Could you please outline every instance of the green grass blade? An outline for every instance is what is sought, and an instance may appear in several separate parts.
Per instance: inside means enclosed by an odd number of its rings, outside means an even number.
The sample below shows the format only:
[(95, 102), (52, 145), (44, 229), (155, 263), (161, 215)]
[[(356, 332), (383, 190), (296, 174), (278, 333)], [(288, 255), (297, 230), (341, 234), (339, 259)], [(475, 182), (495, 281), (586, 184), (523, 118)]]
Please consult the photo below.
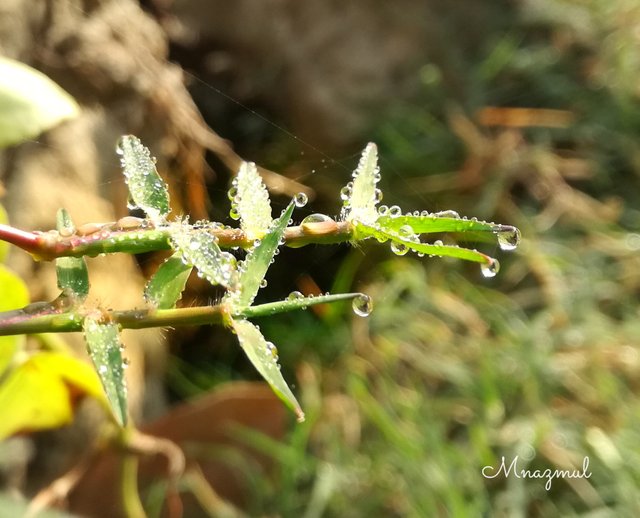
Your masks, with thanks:
[(396, 233), (364, 225), (358, 225), (357, 228), (358, 235), (361, 239), (367, 237), (374, 237), (380, 241), (389, 241), (400, 246), (395, 250), (402, 250), (398, 255), (403, 255), (404, 250), (412, 250), (417, 253), (433, 256), (450, 257), (480, 263), (489, 268), (497, 268), (498, 263), (497, 260), (476, 250), (468, 249), (453, 245), (435, 244), (431, 244), (418, 242), (402, 237)]
[(299, 422), (304, 421), (304, 413), (295, 397), (281, 374), (277, 359), (277, 351), (273, 345), (265, 340), (258, 327), (246, 320), (233, 320), (232, 323), (239, 340), (240, 344), (250, 360), (255, 367), (262, 376), (269, 384), (277, 396), (284, 401), (286, 405), (294, 411)]
[(272, 212), (269, 195), (255, 164), (251, 162), (243, 162), (229, 192), (229, 197), (232, 203), (230, 214), (233, 219), (240, 219), (241, 229), (246, 233), (249, 239), (261, 238), (267, 230), (272, 222)]
[[(58, 287), (62, 290), (64, 294), (73, 296), (78, 302), (84, 300), (87, 296), (90, 288), (87, 268), (84, 258), (63, 257), (55, 260)], [(62, 208), (57, 211), (57, 229), (60, 234), (64, 236), (74, 235), (75, 227), (69, 215), (65, 209)]]
[(156, 169), (154, 160), (151, 156), (149, 151), (138, 138), (132, 135), (125, 135), (118, 141), (117, 151), (121, 158), (121, 163), (132, 201), (137, 206), (144, 210), (154, 223), (162, 223), (170, 211), (168, 187), (159, 175)]
[(315, 296), (313, 297), (304, 297), (300, 292), (294, 292), (286, 299), (281, 301), (263, 304), (246, 308), (235, 315), (239, 317), (248, 318), (268, 316), (284, 312), (303, 309), (303, 310), (315, 305), (331, 303), (341, 301), (355, 299), (359, 297), (367, 297), (361, 293), (345, 293)]
[(198, 271), (198, 275), (205, 278), (213, 285), (220, 285), (229, 288), (235, 287), (237, 280), (236, 259), (232, 254), (222, 251), (217, 243), (217, 238), (207, 229), (194, 229), (188, 225), (177, 224), (170, 230), (172, 246), (179, 256), (189, 265), (195, 266)]
[(374, 223), (377, 217), (376, 204), (381, 198), (381, 192), (375, 188), (380, 176), (378, 164), (377, 146), (373, 143), (369, 143), (363, 152), (358, 165), (352, 176), (353, 180), (346, 185), (340, 193), (344, 200), (342, 211), (342, 218), (349, 221), (360, 221), (364, 223)]
[(257, 293), (276, 252), (292, 214), (295, 202), (291, 202), (278, 219), (274, 221), (270, 229), (258, 245), (249, 252), (243, 264), (239, 269), (240, 273), (238, 285), (238, 289), (229, 293), (228, 298), (233, 310), (243, 310), (251, 305)]
[(125, 426), (127, 422), (127, 391), (124, 373), (124, 364), (121, 351), (123, 346), (120, 340), (118, 326), (114, 323), (102, 323), (88, 315), (83, 322), (84, 334), (88, 351), (100, 379), (110, 405), (113, 414), (119, 426)]
[(503, 225), (471, 219), (451, 217), (440, 217), (435, 214), (422, 215), (418, 216), (408, 214), (399, 216), (378, 216), (377, 223), (383, 228), (392, 231), (397, 231), (402, 227), (407, 225), (411, 227), (415, 233), (460, 232), (476, 231), (477, 232), (495, 232)]
[(172, 309), (181, 296), (193, 267), (183, 262), (179, 254), (174, 254), (163, 263), (147, 284), (145, 288), (145, 299), (151, 304), (158, 309)]

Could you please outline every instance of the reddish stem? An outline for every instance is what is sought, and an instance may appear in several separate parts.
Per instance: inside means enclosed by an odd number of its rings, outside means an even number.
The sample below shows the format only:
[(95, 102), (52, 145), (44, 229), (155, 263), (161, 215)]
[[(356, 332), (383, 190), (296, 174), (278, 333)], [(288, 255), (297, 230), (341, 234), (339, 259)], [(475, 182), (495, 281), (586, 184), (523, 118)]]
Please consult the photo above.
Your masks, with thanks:
[(39, 238), (39, 235), (31, 232), (26, 232), (8, 225), (0, 224), (0, 240), (10, 243), (24, 250), (37, 257), (47, 256), (43, 246), (43, 240)]

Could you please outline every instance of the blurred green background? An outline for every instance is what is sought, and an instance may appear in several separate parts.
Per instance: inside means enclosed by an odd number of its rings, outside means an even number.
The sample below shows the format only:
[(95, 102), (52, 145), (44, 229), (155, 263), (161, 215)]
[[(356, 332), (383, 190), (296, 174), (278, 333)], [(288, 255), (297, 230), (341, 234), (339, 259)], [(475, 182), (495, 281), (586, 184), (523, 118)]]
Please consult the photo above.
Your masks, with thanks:
[[(369, 292), (376, 304), (373, 314), (365, 320), (343, 313), (285, 315), (261, 323), (266, 335), (279, 346), (286, 371), (294, 378), (309, 420), (293, 428), (288, 443), (262, 445), (279, 462), (275, 480), (256, 477), (255, 514), (290, 516), (632, 516), (640, 512), (639, 353), (640, 224), (638, 140), (640, 136), (640, 7), (633, 1), (554, 1), (513, 3), (487, 2), (483, 9), (483, 23), (440, 4), (437, 21), (440, 55), (427, 52), (408, 75), (411, 89), (377, 99), (361, 132), (333, 142), (332, 160), (320, 153), (313, 134), (304, 144), (245, 109), (225, 130), (249, 138), (229, 137), (246, 152), (276, 170), (287, 170), (320, 193), (309, 210), (339, 211), (335, 194), (357, 159), (353, 155), (369, 139), (379, 144), (385, 203), (398, 203), (405, 209), (456, 210), (462, 214), (515, 225), (524, 233), (521, 246), (511, 254), (474, 242), (499, 258), (503, 268), (495, 279), (484, 279), (473, 265), (411, 256), (396, 258), (383, 245), (327, 252), (317, 249), (284, 253), (267, 297), (281, 296), (293, 288), (291, 278), (310, 276), (325, 291), (335, 285)], [(518, 469), (579, 469), (587, 456), (591, 478), (555, 480), (547, 492), (543, 480), (481, 476), (483, 466), (498, 466), (503, 455), (508, 463), (519, 455)], [(231, 375), (224, 366), (211, 369), (176, 362), (171, 366), (173, 389), (191, 394)], [(251, 107), (285, 128), (291, 128), (286, 105), (275, 109), (257, 99)], [(473, 12), (474, 2), (461, 2)]]

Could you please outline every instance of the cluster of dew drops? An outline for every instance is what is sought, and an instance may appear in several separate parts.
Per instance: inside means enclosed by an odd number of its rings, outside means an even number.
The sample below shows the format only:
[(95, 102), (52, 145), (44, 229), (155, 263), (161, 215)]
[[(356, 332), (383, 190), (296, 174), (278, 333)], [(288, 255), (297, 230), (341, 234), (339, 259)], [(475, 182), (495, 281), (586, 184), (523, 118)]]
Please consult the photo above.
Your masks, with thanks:
[[(520, 233), (516, 227), (497, 225), (495, 233), (497, 237), (498, 244), (501, 250), (508, 251), (514, 250), (518, 246), (520, 239)], [(467, 220), (467, 217), (461, 217), (457, 211), (449, 210), (433, 213), (424, 210), (404, 214), (404, 216), (442, 218), (449, 218)], [(420, 243), (419, 236), (415, 233), (410, 225), (404, 225), (398, 229), (397, 235), (405, 241)], [(500, 265), (497, 259), (492, 258), (490, 262), (481, 265), (481, 272), (483, 276), (488, 278), (493, 277), (498, 273)], [(401, 208), (396, 205), (390, 207), (386, 205), (381, 205), (378, 208), (378, 216), (387, 216), (393, 218), (403, 216)], [(400, 256), (407, 254), (411, 247), (405, 243), (392, 241), (390, 248), (393, 253)], [(437, 247), (444, 246), (443, 241), (437, 240), (431, 244)], [(378, 236), (378, 241), (383, 242), (387, 240), (386, 236)], [(469, 222), (476, 222), (478, 218), (470, 218)], [(418, 256), (423, 257), (424, 253), (419, 252)]]

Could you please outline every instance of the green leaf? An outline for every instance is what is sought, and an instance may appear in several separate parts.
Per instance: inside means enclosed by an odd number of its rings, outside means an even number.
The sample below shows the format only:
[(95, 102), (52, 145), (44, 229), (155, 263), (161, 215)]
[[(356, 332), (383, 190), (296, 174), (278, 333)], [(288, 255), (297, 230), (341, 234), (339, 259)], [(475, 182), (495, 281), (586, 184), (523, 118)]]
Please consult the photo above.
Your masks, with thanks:
[(34, 69), (22, 63), (0, 56), (0, 148), (15, 144), (38, 135), (65, 120), (77, 116), (81, 110), (74, 99), (46, 76)]
[(371, 223), (375, 222), (378, 215), (375, 207), (382, 197), (382, 192), (375, 187), (380, 178), (380, 171), (378, 165), (378, 159), (377, 146), (373, 143), (369, 143), (363, 152), (359, 163), (352, 176), (353, 180), (344, 187), (341, 192), (341, 196), (344, 200), (341, 216), (345, 221), (359, 221), (363, 223)]
[(84, 334), (89, 354), (92, 360), (101, 382), (114, 417), (120, 426), (125, 426), (127, 422), (127, 393), (122, 354), (123, 347), (120, 340), (118, 326), (114, 323), (100, 323), (95, 317), (87, 316), (83, 322)]
[(251, 162), (243, 162), (229, 192), (229, 197), (232, 203), (230, 214), (233, 219), (240, 219), (241, 228), (246, 234), (249, 239), (262, 238), (272, 222), (271, 209), (269, 195), (255, 164)]
[(309, 297), (304, 297), (300, 292), (292, 292), (287, 299), (280, 301), (263, 304), (246, 308), (234, 315), (239, 317), (248, 318), (267, 316), (290, 311), (308, 308), (315, 305), (331, 303), (345, 300), (356, 299), (365, 296), (361, 293), (348, 293), (332, 294)]
[(144, 210), (153, 222), (157, 224), (163, 223), (170, 211), (168, 187), (156, 170), (155, 161), (151, 156), (150, 152), (141, 142), (138, 138), (132, 135), (125, 135), (120, 138), (117, 147), (117, 151), (121, 156), (121, 163), (132, 201), (135, 205)]
[[(70, 295), (79, 301), (83, 301), (87, 296), (89, 292), (89, 280), (87, 268), (84, 258), (66, 257), (62, 257), (55, 260), (58, 286), (65, 294)], [(57, 229), (60, 234), (64, 236), (74, 235), (75, 227), (69, 215), (65, 209), (61, 208), (57, 214)]]
[(396, 232), (386, 231), (379, 226), (373, 227), (362, 225), (358, 225), (357, 230), (359, 238), (374, 237), (381, 242), (389, 240), (392, 242), (392, 248), (397, 255), (404, 255), (409, 249), (421, 254), (445, 257), (451, 257), (484, 264), (488, 267), (498, 264), (497, 260), (478, 251), (459, 247), (454, 245), (435, 244), (421, 243), (415, 235), (405, 237)]
[(269, 384), (277, 396), (284, 401), (286, 405), (296, 413), (299, 422), (304, 421), (304, 413), (295, 397), (282, 376), (277, 360), (277, 351), (271, 343), (266, 341), (258, 328), (253, 324), (246, 320), (233, 320), (232, 325), (238, 337), (241, 346), (254, 366), (262, 376)]
[(231, 288), (235, 287), (238, 279), (236, 267), (236, 259), (232, 254), (221, 250), (217, 243), (217, 238), (207, 228), (195, 229), (183, 223), (173, 224), (170, 230), (172, 247), (185, 263), (197, 267), (198, 275), (205, 278), (212, 284)]
[(2, 419), (0, 419), (0, 440), (21, 431), (35, 430), (58, 427), (70, 422), (73, 416), (72, 399), (78, 391), (95, 397), (106, 404), (98, 378), (92, 368), (87, 364), (73, 357), (55, 352), (40, 352), (32, 356), (12, 370), (0, 386), (0, 408), (2, 408)]
[[(9, 249), (9, 244), (5, 241), (0, 241), (0, 263), (4, 262), (8, 253)], [(0, 224), (8, 224), (8, 216), (4, 207), (0, 204)]]
[(292, 214), (294, 207), (293, 200), (278, 219), (274, 221), (271, 227), (260, 243), (251, 250), (239, 270), (238, 288), (229, 292), (225, 297), (230, 303), (233, 310), (241, 310), (251, 305), (257, 293), (276, 252)]
[(182, 261), (180, 254), (174, 254), (165, 261), (146, 285), (145, 290), (145, 299), (156, 308), (161, 309), (172, 309), (181, 296), (189, 276), (193, 268)]
[[(0, 264), (0, 312), (12, 310), (26, 306), (29, 302), (29, 295), (28, 290), (24, 282), (15, 274), (6, 267)], [(0, 376), (11, 363), (17, 351), (20, 350), (24, 340), (24, 336), (2, 336), (0, 339)]]
[[(377, 223), (383, 231), (398, 232), (401, 228), (409, 226), (415, 234), (447, 232), (463, 233), (474, 232), (488, 232), (496, 235), (502, 249), (512, 249), (516, 247), (520, 239), (520, 233), (516, 227), (471, 219), (449, 216), (449, 214), (455, 214), (452, 210), (441, 213), (422, 215), (378, 216)], [(438, 214), (447, 214), (442, 217)]]

